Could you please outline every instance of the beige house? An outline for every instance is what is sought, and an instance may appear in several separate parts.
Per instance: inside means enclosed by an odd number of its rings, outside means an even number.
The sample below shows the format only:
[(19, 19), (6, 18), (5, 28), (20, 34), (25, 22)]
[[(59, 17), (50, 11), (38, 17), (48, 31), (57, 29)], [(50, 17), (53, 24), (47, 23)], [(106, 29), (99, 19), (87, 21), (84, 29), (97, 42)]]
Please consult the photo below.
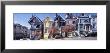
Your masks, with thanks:
[(46, 17), (43, 22), (44, 24), (44, 31), (43, 29), (44, 33), (44, 39), (48, 39), (49, 34), (49, 30), (52, 26), (53, 21), (52, 21), (50, 17)]

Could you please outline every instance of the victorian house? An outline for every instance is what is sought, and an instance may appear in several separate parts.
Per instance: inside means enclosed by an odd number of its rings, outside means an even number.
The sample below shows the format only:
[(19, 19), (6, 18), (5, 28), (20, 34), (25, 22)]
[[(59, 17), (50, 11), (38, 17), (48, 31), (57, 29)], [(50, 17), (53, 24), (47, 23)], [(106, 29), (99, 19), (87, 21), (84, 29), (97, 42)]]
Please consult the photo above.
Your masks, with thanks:
[(59, 29), (64, 26), (65, 26), (65, 21), (61, 16), (56, 13), (56, 17), (55, 17), (53, 25), (57, 28), (59, 28)]
[(83, 13), (78, 17), (78, 30), (79, 34), (84, 34), (82, 35), (86, 34), (82, 32), (91, 32), (92, 27), (91, 22), (91, 17), (90, 16)]
[(67, 29), (66, 28), (67, 34), (67, 36), (72, 37), (73, 37), (74, 33), (75, 30), (76, 32), (77, 28), (77, 24), (76, 20), (77, 22), (77, 17), (73, 16), (73, 14), (71, 13), (66, 13), (65, 20), (66, 18), (66, 25), (65, 25)]
[(29, 29), (26, 27), (19, 24), (14, 24), (14, 39), (16, 40), (25, 38), (29, 38), (30, 32), (29, 34)]
[[(34, 35), (36, 35), (36, 34), (40, 36), (41, 36), (42, 39), (43, 37), (43, 23), (37, 16), (33, 16), (32, 14), (32, 16), (28, 22), (31, 26), (30, 31), (31, 29), (31, 33), (30, 38)], [(37, 34), (37, 33), (38, 33), (39, 34)]]
[(92, 32), (97, 32), (97, 16), (95, 15), (89, 17), (92, 17), (91, 21), (92, 27)]
[(66, 25), (71, 26), (69, 27), (75, 28), (71, 31), (78, 29), (76, 28), (77, 24), (77, 17), (73, 16), (72, 13), (67, 13), (65, 17), (66, 21)]
[(54, 29), (55, 27), (54, 31), (56, 32), (53, 32), (59, 36), (57, 36), (56, 37), (60, 36), (58, 37), (60, 37), (62, 33), (62, 29), (65, 25), (65, 21), (61, 16), (56, 13), (56, 16), (52, 25), (53, 27)]
[(44, 32), (44, 38), (48, 38), (49, 34), (49, 31), (52, 26), (53, 22), (50, 17), (46, 17), (43, 22), (44, 26), (43, 28), (44, 28), (43, 32), (44, 30), (43, 34)]

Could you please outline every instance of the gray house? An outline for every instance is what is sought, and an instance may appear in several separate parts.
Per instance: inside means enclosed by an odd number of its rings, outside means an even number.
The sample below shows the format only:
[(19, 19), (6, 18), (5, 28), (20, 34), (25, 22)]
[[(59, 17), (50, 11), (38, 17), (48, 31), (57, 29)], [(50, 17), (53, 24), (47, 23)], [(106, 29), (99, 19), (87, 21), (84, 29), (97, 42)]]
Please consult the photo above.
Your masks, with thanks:
[(61, 27), (65, 26), (65, 21), (61, 16), (56, 13), (56, 17), (55, 17), (53, 25), (57, 28), (61, 28)]
[(92, 15), (94, 16), (90, 16), (92, 17), (91, 21), (92, 27), (92, 32), (97, 32), (97, 16), (96, 15)]
[(17, 40), (25, 38), (29, 38), (30, 32), (29, 34), (29, 29), (26, 27), (19, 24), (14, 24), (14, 40)]
[(85, 35), (84, 31), (85, 32), (91, 32), (92, 27), (91, 22), (91, 17), (89, 17), (89, 16), (84, 14), (83, 12), (78, 18), (78, 22), (79, 20), (78, 25), (78, 31), (80, 34), (81, 36), (81, 34)]
[[(32, 16), (28, 22), (31, 26), (30, 31), (31, 29), (31, 33), (30, 38), (34, 35), (36, 35), (40, 33), (40, 35), (38, 35), (43, 37), (43, 23), (37, 16), (33, 16), (32, 14)], [(41, 38), (41, 37), (40, 36), (40, 38)]]

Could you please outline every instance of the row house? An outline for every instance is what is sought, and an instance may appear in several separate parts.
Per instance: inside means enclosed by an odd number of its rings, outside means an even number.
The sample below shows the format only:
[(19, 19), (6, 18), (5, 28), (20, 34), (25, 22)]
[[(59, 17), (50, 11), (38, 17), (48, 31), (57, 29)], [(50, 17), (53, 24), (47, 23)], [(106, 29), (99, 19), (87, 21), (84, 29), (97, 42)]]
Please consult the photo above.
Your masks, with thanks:
[(56, 16), (54, 20), (53, 26), (54, 26), (59, 29), (64, 26), (65, 26), (65, 21), (61, 16), (56, 13)]
[(89, 32), (97, 32), (97, 21), (96, 23), (97, 19), (96, 15), (94, 15), (82, 13), (78, 16), (73, 16), (72, 13), (67, 13), (65, 17), (66, 22), (66, 26), (71, 26), (68, 28), (72, 27), (74, 29), (69, 30), (72, 32), (73, 31), (77, 31), (79, 35), (81, 34), (85, 34), (83, 33), (87, 34)]
[[(66, 25), (72, 26), (74, 29), (75, 30), (76, 30), (77, 22), (77, 17), (73, 16), (72, 13), (67, 13), (65, 17), (66, 21)], [(72, 29), (72, 31), (73, 31), (73, 30)]]
[(84, 34), (84, 32), (91, 32), (92, 28), (91, 21), (92, 17), (89, 16), (84, 14), (83, 12), (78, 18), (78, 30), (79, 34)]
[(14, 37), (15, 41), (16, 39), (29, 38), (30, 34), (29, 32), (30, 30), (26, 27), (19, 24), (14, 24)]
[(43, 38), (43, 22), (37, 17), (32, 15), (32, 16), (28, 22), (31, 26), (30, 30), (31, 30), (30, 34), (31, 32), (30, 38), (35, 35), (37, 34), (38, 36), (42, 36), (39, 38)]
[(93, 18), (91, 20), (92, 28), (92, 32), (97, 32), (97, 16), (93, 15), (95, 16), (89, 16)]
[(43, 29), (44, 33), (44, 39), (48, 38), (49, 34), (49, 30), (51, 29), (53, 22), (50, 17), (46, 17), (43, 21), (44, 27), (43, 26), (44, 30)]
[(41, 35), (43, 38), (48, 37), (49, 33), (49, 31), (52, 27), (56, 29), (55, 33), (56, 32), (60, 33), (58, 32), (62, 33), (62, 29), (63, 27), (64, 31), (63, 29), (64, 32), (66, 27), (67, 28), (69, 28), (71, 29), (67, 32), (71, 31), (72, 32), (77, 31), (80, 33), (78, 34), (83, 34), (83, 32), (86, 32), (91, 31), (89, 32), (93, 31), (91, 32), (95, 31), (93, 32), (97, 31), (96, 28), (96, 23), (97, 25), (96, 21), (96, 17), (94, 15), (94, 17), (90, 15), (87, 15), (83, 13), (82, 12), (80, 16), (75, 16), (71, 13), (66, 13), (65, 20), (59, 15), (56, 13), (55, 19), (52, 21), (50, 17), (46, 17), (43, 21), (43, 22), (37, 17), (36, 17), (32, 15), (32, 16), (29, 21), (29, 23), (31, 26), (30, 31), (31, 29), (31, 36), (36, 34), (36, 30), (37, 31), (41, 32)]
[(77, 29), (77, 17), (73, 16), (72, 13), (66, 13), (65, 19), (66, 21), (66, 25), (65, 25), (67, 29), (66, 28), (67, 34), (67, 36), (72, 37), (73, 37), (75, 29), (76, 31)]
[(62, 32), (62, 28), (64, 28), (66, 23), (64, 22), (66, 22), (61, 16), (56, 13), (56, 16), (54, 20), (53, 25), (55, 28), (54, 32), (55, 30), (54, 34), (55, 33), (56, 36), (54, 37), (61, 37)]

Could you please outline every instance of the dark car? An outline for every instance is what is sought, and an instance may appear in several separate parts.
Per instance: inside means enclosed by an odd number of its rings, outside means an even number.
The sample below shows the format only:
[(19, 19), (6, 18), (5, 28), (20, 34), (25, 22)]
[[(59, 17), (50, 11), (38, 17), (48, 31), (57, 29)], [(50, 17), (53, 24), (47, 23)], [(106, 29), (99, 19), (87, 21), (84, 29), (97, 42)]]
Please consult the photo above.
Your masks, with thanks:
[(87, 33), (89, 34), (85, 37), (97, 37), (97, 32), (90, 32), (92, 33)]

